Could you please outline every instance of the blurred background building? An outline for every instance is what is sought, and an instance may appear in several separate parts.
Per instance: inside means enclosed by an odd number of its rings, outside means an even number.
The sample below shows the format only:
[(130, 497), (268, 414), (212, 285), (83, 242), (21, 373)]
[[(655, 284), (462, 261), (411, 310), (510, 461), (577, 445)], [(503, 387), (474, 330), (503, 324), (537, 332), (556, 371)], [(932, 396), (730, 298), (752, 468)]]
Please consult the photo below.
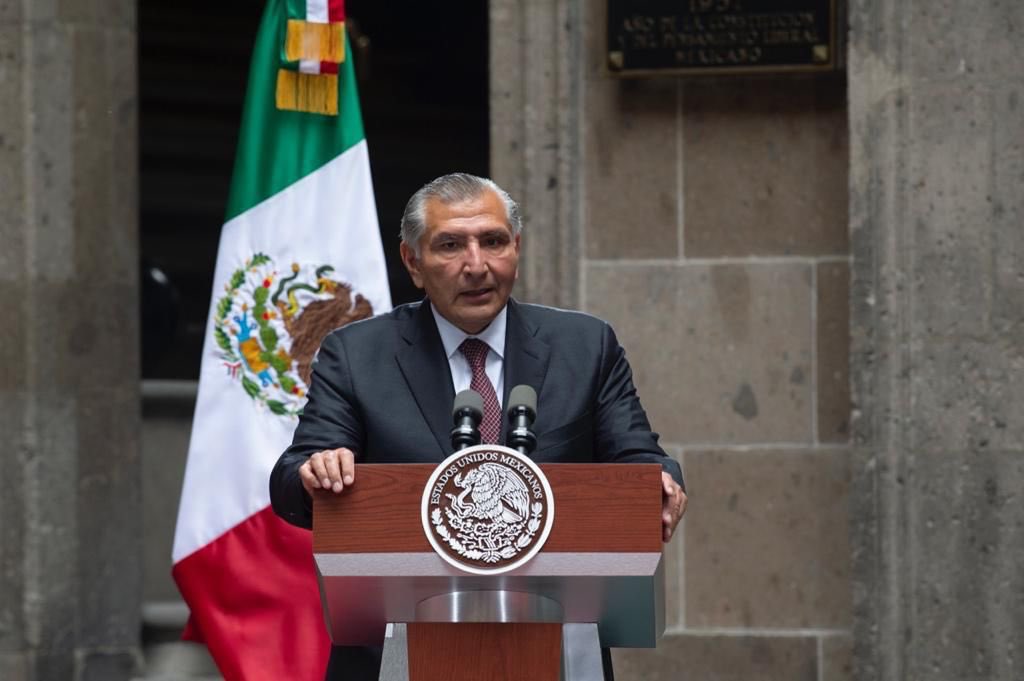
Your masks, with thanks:
[[(666, 448), (683, 463), (691, 507), (668, 555), (669, 630), (659, 649), (616, 652), (618, 679), (954, 680), (1024, 678), (1024, 82), (1024, 3), (993, 0), (849, 0), (843, 7), (845, 67), (826, 74), (621, 79), (607, 75), (606, 3), (571, 0), (438, 3), (348, 1), (379, 215), (396, 305), (417, 298), (397, 258), (398, 220), (407, 197), (426, 180), (455, 169), (492, 176), (523, 204), (526, 227), (518, 298), (591, 312), (612, 322), (625, 345), (641, 396)], [(0, 679), (181, 679), (217, 675), (199, 649), (175, 642), (187, 613), (169, 576), (170, 552), (217, 246), (260, 1), (0, 0), (0, 291), (6, 303), (0, 343)]]

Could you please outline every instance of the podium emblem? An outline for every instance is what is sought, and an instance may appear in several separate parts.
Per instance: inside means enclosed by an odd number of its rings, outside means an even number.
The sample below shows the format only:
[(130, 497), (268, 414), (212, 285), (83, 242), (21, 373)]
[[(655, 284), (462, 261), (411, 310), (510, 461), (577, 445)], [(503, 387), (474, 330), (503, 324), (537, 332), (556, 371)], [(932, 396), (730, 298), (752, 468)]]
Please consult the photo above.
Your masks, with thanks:
[(541, 549), (549, 534), (554, 518), (554, 501), (549, 483), (540, 468), (529, 458), (510, 448), (494, 445), (479, 445), (456, 452), (439, 465), (429, 479), (422, 496), (421, 515), (425, 533), (434, 550), (446, 561), (459, 569), (476, 574), (495, 574), (512, 570), (526, 563)]

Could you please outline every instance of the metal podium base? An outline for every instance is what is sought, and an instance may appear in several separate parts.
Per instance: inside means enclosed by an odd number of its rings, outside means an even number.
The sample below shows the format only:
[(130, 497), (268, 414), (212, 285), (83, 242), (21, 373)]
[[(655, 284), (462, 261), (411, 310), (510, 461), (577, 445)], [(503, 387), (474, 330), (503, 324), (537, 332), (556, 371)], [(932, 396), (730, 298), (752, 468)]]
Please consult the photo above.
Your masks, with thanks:
[(389, 623), (386, 628), (385, 639), (383, 648), (381, 668), (379, 677), (379, 681), (409, 681), (406, 627), (405, 623)]
[[(593, 623), (563, 624), (562, 631), (561, 681), (601, 681), (603, 677), (602, 658), (597, 625)], [(406, 627), (403, 623), (388, 624), (384, 644), (379, 681), (409, 681)]]
[(563, 624), (562, 635), (562, 656), (561, 677), (562, 681), (600, 681), (604, 679), (601, 648), (598, 633), (597, 623), (573, 623)]

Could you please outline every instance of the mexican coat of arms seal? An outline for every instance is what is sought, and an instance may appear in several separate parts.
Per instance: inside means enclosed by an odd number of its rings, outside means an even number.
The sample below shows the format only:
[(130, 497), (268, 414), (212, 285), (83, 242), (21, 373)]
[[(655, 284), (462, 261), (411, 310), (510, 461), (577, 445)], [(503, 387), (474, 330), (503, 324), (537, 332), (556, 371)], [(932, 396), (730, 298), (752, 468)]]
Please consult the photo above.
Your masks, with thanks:
[(256, 253), (235, 270), (224, 286), (224, 292), (215, 303), (213, 318), (213, 334), (217, 352), (230, 378), (239, 381), (246, 394), (278, 416), (296, 417), (301, 413), (311, 376), (313, 359), (324, 337), (333, 330), (350, 322), (373, 316), (372, 305), (347, 283), (332, 278), (333, 266), (294, 262), (286, 269), (279, 269), (269, 255)]
[(541, 549), (552, 527), (554, 515), (554, 500), (548, 481), (540, 469), (532, 460), (512, 449), (494, 445), (479, 445), (458, 451), (440, 464), (428, 480), (423, 493), (421, 513), (425, 533), (434, 550), (450, 564), (462, 570), (476, 574), (495, 574), (515, 569), (530, 560)]

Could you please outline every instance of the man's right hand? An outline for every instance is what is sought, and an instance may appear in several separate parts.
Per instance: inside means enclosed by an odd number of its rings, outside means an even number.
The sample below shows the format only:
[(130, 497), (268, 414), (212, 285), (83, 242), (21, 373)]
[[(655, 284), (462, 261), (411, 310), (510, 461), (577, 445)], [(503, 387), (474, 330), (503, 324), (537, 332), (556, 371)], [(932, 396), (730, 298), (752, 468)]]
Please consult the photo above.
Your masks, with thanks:
[(355, 457), (352, 451), (346, 448), (339, 448), (314, 453), (308, 460), (299, 467), (300, 478), (305, 491), (312, 497), (313, 490), (324, 489), (339, 493), (347, 486), (353, 484), (355, 475)]

